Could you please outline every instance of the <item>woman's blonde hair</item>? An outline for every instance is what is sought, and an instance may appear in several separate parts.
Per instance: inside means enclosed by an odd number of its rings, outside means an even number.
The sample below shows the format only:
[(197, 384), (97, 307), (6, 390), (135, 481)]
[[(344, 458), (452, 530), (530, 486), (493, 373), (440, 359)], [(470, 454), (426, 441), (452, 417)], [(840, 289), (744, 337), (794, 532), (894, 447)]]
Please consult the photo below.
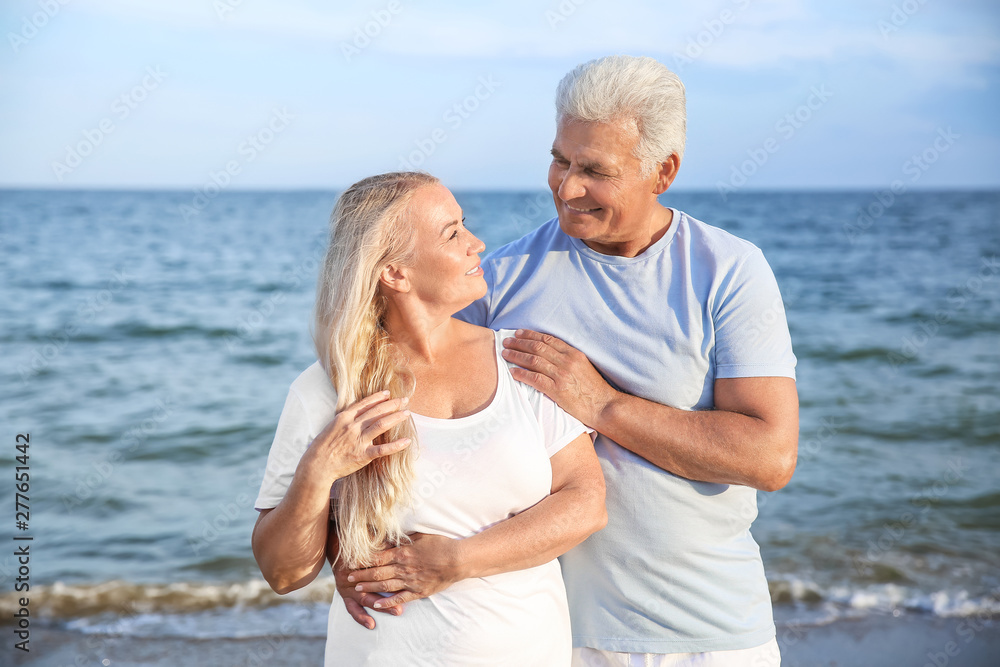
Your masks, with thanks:
[[(318, 281), (313, 337), (319, 360), (336, 390), (338, 411), (369, 395), (388, 389), (394, 398), (412, 394), (412, 377), (392, 346), (384, 326), (387, 301), (380, 291), (379, 280), (382, 269), (389, 264), (407, 263), (413, 253), (414, 237), (404, 220), (407, 204), (419, 188), (440, 182), (432, 176), (417, 172), (394, 172), (365, 178), (351, 186), (339, 197), (331, 217), (331, 239)], [(417, 440), (412, 420), (404, 421), (374, 441), (379, 444), (410, 437), (411, 445), (400, 452), (376, 459), (356, 472), (337, 481), (335, 509), (340, 562), (350, 568), (370, 567), (374, 553), (388, 544), (397, 545), (408, 541), (399, 521), (400, 509), (409, 505)]]

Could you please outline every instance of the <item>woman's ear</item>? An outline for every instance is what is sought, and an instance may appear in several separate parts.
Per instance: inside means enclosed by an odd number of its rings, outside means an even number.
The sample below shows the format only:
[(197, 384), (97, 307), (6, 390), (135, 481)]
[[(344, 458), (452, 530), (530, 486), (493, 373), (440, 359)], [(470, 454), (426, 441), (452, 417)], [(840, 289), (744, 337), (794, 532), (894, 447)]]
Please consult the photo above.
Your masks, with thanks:
[(410, 284), (405, 270), (401, 267), (391, 264), (384, 267), (380, 273), (379, 280), (382, 286), (387, 289), (397, 293), (406, 293), (410, 291)]

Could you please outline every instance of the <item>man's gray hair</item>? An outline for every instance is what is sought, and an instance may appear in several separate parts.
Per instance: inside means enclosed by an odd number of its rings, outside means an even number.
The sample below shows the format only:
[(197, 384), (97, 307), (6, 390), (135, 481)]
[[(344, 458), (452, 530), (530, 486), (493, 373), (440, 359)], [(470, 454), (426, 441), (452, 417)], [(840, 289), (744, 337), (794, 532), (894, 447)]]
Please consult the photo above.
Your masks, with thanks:
[(593, 60), (578, 66), (566, 75), (558, 85), (556, 96), (556, 118), (558, 123), (565, 119), (601, 123), (623, 120), (635, 120), (639, 134), (639, 141), (634, 155), (642, 162), (643, 175), (649, 175), (659, 163), (666, 161), (673, 154), (683, 158), (686, 130), (685, 89), (678, 76), (654, 58), (615, 55)]

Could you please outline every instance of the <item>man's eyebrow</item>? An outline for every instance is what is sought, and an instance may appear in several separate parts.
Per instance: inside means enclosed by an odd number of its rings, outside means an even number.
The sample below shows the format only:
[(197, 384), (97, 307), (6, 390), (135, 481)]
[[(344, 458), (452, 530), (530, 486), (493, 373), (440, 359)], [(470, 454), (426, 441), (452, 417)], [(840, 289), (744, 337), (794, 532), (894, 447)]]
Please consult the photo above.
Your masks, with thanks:
[[(601, 171), (605, 171), (611, 168), (602, 163), (583, 159), (579, 159), (577, 162), (583, 168)], [(555, 159), (569, 162), (556, 148), (552, 148), (550, 152)]]

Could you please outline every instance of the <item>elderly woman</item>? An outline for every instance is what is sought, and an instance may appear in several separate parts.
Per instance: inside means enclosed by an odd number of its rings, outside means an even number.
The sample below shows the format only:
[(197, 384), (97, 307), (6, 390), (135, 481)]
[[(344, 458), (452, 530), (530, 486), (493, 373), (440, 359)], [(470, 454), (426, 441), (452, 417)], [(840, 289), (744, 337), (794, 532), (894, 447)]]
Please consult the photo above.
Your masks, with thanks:
[(326, 665), (569, 665), (571, 652), (568, 609), (557, 557), (604, 526), (604, 481), (586, 428), (539, 392), (514, 380), (500, 353), (503, 334), (455, 320), (451, 316), (486, 293), (478, 255), (485, 247), (463, 224), (462, 211), (450, 192), (430, 175), (416, 173), (391, 173), (364, 179), (340, 196), (332, 218), (333, 233), (318, 286), (314, 336), (319, 360), (294, 380), (276, 430), (256, 508), (260, 511), (251, 542), (263, 577), (281, 595), (310, 583), (322, 569), (330, 531), (336, 532), (340, 565), (350, 570), (371, 567), (386, 544), (420, 552), (422, 562), (438, 560), (445, 575), (418, 586), (406, 581), (386, 582), (385, 591), (401, 591), (382, 606), (409, 601), (402, 615), (385, 615), (373, 630), (354, 623), (338, 593), (331, 604), (326, 649)]

